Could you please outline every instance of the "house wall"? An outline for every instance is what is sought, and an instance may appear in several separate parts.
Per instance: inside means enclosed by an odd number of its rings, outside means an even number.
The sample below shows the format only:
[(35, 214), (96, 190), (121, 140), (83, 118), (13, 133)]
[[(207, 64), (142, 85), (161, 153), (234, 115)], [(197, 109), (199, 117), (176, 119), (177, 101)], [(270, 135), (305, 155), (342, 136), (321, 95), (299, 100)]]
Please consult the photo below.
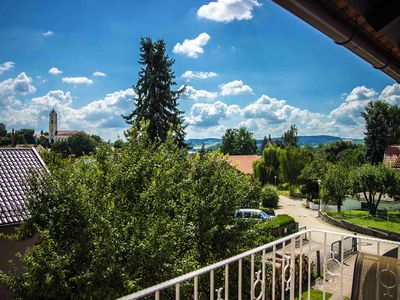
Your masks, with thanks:
[[(37, 241), (37, 235), (32, 238), (27, 240), (22, 241), (18, 241), (8, 240), (3, 237), (0, 237), (0, 269), (3, 271), (8, 272), (12, 270), (12, 265), (10, 265), (9, 261), (12, 260), (14, 261), (18, 271), (22, 273), (22, 267), (19, 260), (15, 255), (19, 253), (23, 254), (28, 247), (34, 245)], [(6, 288), (5, 286), (0, 283), (0, 299), (10, 299), (12, 295)], [(5, 234), (10, 234), (14, 233), (17, 225), (10, 226), (4, 226), (0, 227), (0, 233)]]

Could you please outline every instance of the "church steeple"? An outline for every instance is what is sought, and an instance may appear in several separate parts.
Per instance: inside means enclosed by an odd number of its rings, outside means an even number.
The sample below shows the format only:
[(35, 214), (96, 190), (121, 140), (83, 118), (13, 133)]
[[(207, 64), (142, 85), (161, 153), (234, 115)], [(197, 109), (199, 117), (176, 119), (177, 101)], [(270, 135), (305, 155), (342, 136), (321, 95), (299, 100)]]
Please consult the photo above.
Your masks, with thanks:
[(54, 138), (56, 134), (58, 129), (57, 128), (57, 114), (53, 108), (49, 115), (49, 136), (50, 140), (54, 140)]

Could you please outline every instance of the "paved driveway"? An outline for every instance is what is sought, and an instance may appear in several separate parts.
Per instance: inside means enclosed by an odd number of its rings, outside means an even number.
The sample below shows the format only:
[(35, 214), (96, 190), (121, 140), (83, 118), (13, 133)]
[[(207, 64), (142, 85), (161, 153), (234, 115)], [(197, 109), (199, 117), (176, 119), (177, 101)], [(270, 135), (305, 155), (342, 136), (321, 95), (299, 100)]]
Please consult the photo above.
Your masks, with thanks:
[[(280, 208), (276, 210), (276, 214), (287, 214), (293, 216), (301, 228), (305, 226), (308, 229), (316, 229), (332, 231), (342, 233), (353, 234), (355, 233), (325, 222), (318, 217), (318, 212), (305, 207), (305, 200), (295, 200), (284, 196), (280, 196), (279, 204)], [(344, 281), (343, 290), (344, 296), (350, 297), (351, 295), (352, 279), (355, 260), (355, 256), (351, 256), (346, 260), (343, 266)], [(323, 285), (325, 285), (325, 289), (335, 295), (330, 299), (334, 300), (339, 299), (338, 294), (338, 289), (340, 285), (340, 278), (336, 277), (332, 277), (329, 281), (318, 280), (314, 288), (321, 290)], [(312, 253), (311, 258), (314, 262), (316, 260), (315, 253), (316, 250), (320, 250), (322, 255), (324, 247), (324, 234), (316, 233), (312, 233)], [(377, 244), (373, 242), (361, 242), (362, 249), (361, 251), (374, 254), (377, 254)], [(341, 239), (340, 235), (327, 235), (327, 244), (326, 251), (330, 250), (331, 243)], [(382, 243), (379, 246), (381, 256), (385, 252), (393, 248), (390, 244)], [(341, 273), (340, 267), (335, 267), (330, 270), (334, 273)], [(365, 235), (357, 234), (360, 236), (367, 236)]]

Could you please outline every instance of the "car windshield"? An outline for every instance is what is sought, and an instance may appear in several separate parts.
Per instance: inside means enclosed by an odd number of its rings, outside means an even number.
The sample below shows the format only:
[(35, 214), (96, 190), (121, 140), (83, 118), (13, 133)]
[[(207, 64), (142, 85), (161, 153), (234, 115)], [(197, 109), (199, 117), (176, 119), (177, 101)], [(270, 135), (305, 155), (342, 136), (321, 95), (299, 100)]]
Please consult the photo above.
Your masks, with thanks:
[(264, 219), (268, 219), (269, 218), (268, 214), (264, 213), (266, 212), (261, 211), (260, 213), (262, 218)]

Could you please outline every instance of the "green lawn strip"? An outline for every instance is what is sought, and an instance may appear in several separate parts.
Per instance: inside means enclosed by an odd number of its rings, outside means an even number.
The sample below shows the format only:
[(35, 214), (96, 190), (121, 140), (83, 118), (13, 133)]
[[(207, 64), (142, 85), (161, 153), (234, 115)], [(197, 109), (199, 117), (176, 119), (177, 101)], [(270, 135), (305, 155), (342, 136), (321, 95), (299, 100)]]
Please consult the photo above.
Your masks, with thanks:
[(338, 220), (345, 220), (354, 224), (365, 227), (381, 229), (396, 232), (400, 232), (400, 218), (398, 218), (398, 212), (389, 212), (389, 222), (386, 218), (374, 217), (369, 215), (368, 211), (355, 210), (349, 211), (351, 210), (346, 210), (340, 214), (335, 211), (325, 211), (328, 215)]
[[(310, 299), (314, 300), (318, 300), (323, 299), (323, 292), (318, 290), (312, 289), (310, 291)], [(308, 299), (308, 292), (307, 290), (302, 293), (302, 299)], [(331, 293), (327, 292), (324, 294), (326, 295), (325, 299), (331, 299), (329, 298), (333, 295)], [(294, 299), (296, 300), (300, 299), (298, 297), (298, 292), (297, 295)]]

